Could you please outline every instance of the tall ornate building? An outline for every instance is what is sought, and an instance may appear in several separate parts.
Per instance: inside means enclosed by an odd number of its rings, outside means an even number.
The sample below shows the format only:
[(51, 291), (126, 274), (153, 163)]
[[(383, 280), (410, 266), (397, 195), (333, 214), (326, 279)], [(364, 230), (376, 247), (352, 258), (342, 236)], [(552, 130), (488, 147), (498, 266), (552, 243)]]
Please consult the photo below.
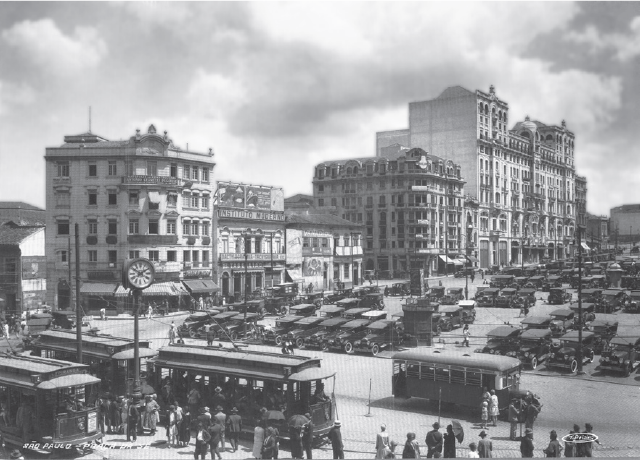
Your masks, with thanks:
[(561, 258), (572, 254), (572, 243), (576, 226), (576, 177), (574, 161), (575, 137), (563, 121), (560, 126), (549, 125), (527, 118), (508, 129), (510, 121), (508, 103), (500, 99), (492, 85), (488, 93), (479, 90), (471, 91), (458, 86), (448, 88), (434, 100), (409, 103), (409, 129), (377, 132), (377, 157), (384, 158), (401, 148), (421, 148), (438, 157), (446, 158), (460, 165), (466, 186), (463, 247), (467, 254), (478, 255), (482, 268), (504, 264), (535, 263), (546, 257)]

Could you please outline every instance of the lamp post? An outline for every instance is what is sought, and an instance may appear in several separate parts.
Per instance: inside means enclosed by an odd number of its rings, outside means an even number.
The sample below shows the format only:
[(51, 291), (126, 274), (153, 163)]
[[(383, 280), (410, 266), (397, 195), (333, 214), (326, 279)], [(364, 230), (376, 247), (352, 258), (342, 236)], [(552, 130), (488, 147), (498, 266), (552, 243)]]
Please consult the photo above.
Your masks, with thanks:
[(577, 355), (578, 367), (577, 374), (580, 375), (584, 374), (582, 359), (583, 354), (582, 339), (582, 326), (583, 322), (582, 313), (582, 299), (581, 295), (582, 277), (582, 264), (581, 227), (577, 225), (578, 257), (578, 326), (578, 346)]
[(350, 233), (351, 239), (351, 267), (352, 283), (353, 287), (357, 286), (357, 278), (355, 274), (354, 255), (354, 233)]
[(246, 339), (247, 331), (247, 323), (246, 319), (247, 313), (247, 301), (248, 269), (248, 250), (250, 250), (250, 246), (251, 245), (247, 246), (247, 238), (249, 235), (246, 231), (242, 233), (243, 237), (245, 257), (244, 266), (245, 270), (244, 287), (244, 304), (243, 308), (244, 312), (244, 321), (243, 328), (244, 336)]

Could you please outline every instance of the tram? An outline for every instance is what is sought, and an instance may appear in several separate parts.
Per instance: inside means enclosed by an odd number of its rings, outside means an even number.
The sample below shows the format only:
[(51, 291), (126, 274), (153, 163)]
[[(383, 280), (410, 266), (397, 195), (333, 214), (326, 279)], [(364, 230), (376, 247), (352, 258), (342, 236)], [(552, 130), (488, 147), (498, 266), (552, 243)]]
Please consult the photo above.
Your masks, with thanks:
[[(265, 408), (271, 413), (282, 412), (282, 428), (286, 427), (286, 421), (295, 415), (310, 414), (314, 428), (314, 438), (324, 437), (333, 425), (335, 419), (336, 405), (333, 390), (336, 372), (321, 368), (321, 359), (295, 355), (287, 355), (236, 348), (223, 348), (172, 344), (160, 349), (157, 357), (148, 360), (148, 365), (154, 369), (148, 372), (149, 380), (161, 396), (161, 405), (172, 404), (172, 398), (167, 396), (171, 391), (176, 395), (187, 395), (191, 389), (196, 388), (202, 397), (202, 405), (210, 406), (213, 414), (218, 405), (222, 405), (227, 414), (235, 406), (243, 420), (243, 429), (253, 432), (254, 427), (264, 419), (261, 408)], [(324, 393), (325, 381), (333, 379), (330, 396)], [(222, 393), (225, 397), (222, 404), (217, 402), (216, 393)], [(287, 430), (280, 429), (280, 434), (287, 438)]]
[[(90, 373), (101, 379), (102, 383), (101, 390), (117, 396), (131, 394), (134, 380), (134, 351), (135, 343), (133, 339), (116, 337), (106, 334), (90, 333), (82, 333), (83, 347), (83, 364), (89, 365)], [(68, 330), (56, 330), (54, 331), (43, 331), (32, 343), (32, 355), (70, 361), (77, 361), (77, 340), (76, 331)], [(149, 348), (149, 341), (139, 340), (139, 346), (140, 370), (146, 369), (146, 360), (157, 355), (157, 351)], [(151, 388), (143, 386), (142, 395), (154, 393)]]
[(0, 433), (5, 442), (21, 447), (29, 443), (38, 450), (54, 450), (58, 446), (76, 446), (83, 451), (87, 444), (101, 438), (102, 434), (99, 429), (95, 402), (98, 396), (100, 379), (90, 375), (88, 366), (58, 360), (29, 356), (21, 356), (4, 354), (0, 359)]

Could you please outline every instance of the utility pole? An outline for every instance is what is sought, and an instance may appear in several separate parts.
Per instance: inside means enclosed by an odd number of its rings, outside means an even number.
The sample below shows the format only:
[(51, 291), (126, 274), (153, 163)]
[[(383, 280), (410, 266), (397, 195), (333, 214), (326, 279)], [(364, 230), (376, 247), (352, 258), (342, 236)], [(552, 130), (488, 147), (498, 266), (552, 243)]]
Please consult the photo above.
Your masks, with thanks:
[(273, 288), (274, 284), (273, 280), (274, 276), (273, 256), (273, 233), (271, 233), (270, 236), (270, 248), (271, 276), (270, 275), (271, 281), (271, 288)]
[(578, 342), (577, 359), (578, 365), (577, 374), (582, 376), (585, 372), (583, 370), (583, 360), (582, 331), (583, 326), (581, 289), (582, 285), (582, 245), (581, 235), (582, 227), (577, 225), (578, 259), (578, 330)]
[[(75, 223), (74, 227), (75, 235), (75, 261), (76, 265), (75, 269), (76, 273), (76, 282), (75, 286), (76, 296), (76, 329), (77, 351), (77, 359), (78, 363), (83, 364), (82, 326), (82, 308), (80, 302), (80, 267), (79, 244), (79, 224)], [(71, 284), (70, 286), (70, 295), (71, 293)], [(69, 267), (70, 265), (70, 259), (69, 261)]]
[(246, 319), (248, 306), (247, 303), (248, 277), (248, 250), (250, 250), (250, 246), (251, 245), (247, 246), (247, 237), (248, 235), (244, 232), (243, 236), (245, 255), (245, 262), (244, 266), (245, 270), (244, 289), (244, 304), (243, 308), (244, 312), (244, 320), (243, 322), (244, 334), (245, 339), (247, 335), (247, 323)]

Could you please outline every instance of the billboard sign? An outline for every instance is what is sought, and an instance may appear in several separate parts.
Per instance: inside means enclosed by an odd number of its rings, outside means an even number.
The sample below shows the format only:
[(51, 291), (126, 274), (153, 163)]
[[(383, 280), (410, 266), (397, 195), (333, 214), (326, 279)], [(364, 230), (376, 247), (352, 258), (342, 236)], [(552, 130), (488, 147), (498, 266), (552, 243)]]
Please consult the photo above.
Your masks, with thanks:
[(251, 210), (276, 211), (284, 211), (284, 195), (282, 189), (267, 186), (240, 184), (228, 182), (218, 182), (217, 194), (219, 207), (237, 208)]

